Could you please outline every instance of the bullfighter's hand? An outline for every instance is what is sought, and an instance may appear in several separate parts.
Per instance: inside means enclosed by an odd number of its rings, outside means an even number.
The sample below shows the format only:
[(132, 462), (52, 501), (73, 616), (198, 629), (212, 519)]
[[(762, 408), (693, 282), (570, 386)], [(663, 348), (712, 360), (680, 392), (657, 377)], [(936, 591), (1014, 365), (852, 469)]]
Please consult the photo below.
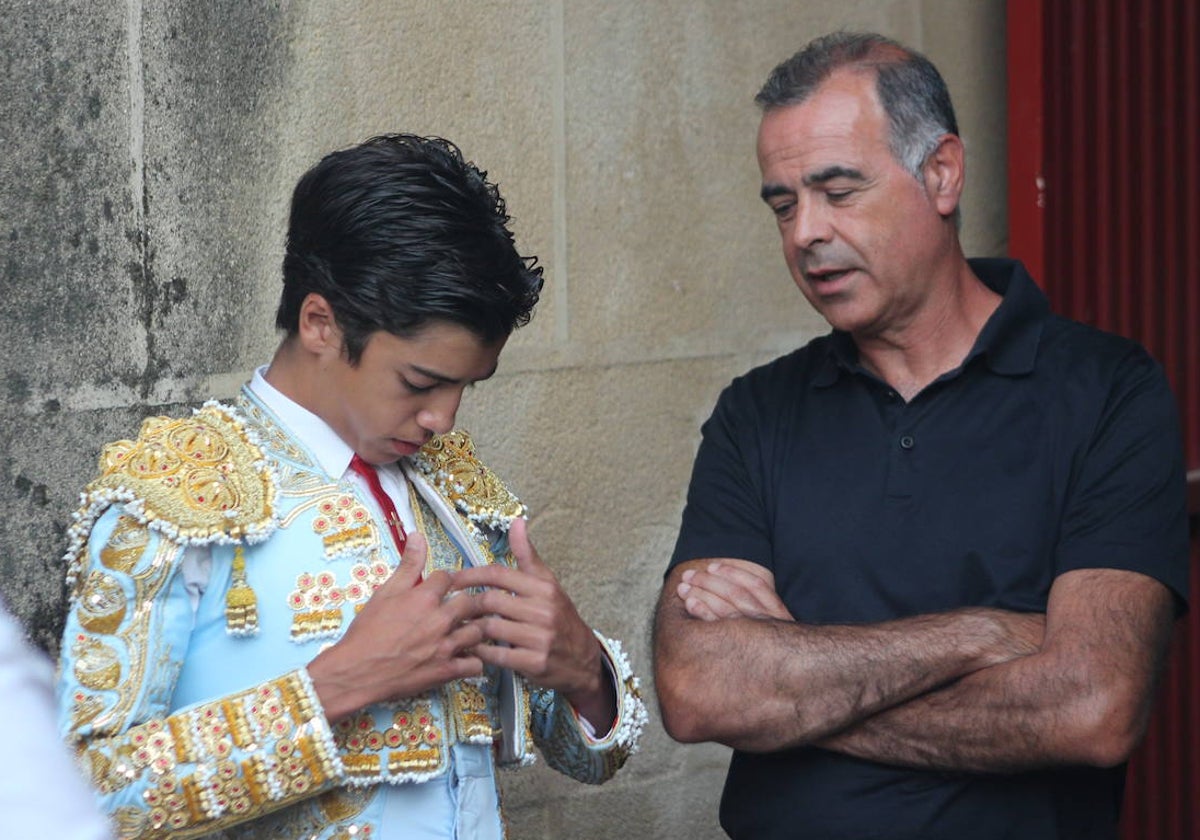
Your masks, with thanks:
[(452, 680), (482, 674), (483, 661), (471, 651), (482, 641), (482, 627), (470, 620), (477, 617), (476, 605), (468, 598), (445, 598), (451, 589), (451, 576), (445, 571), (434, 571), (422, 582), (428, 548), (421, 534), (410, 535), (401, 561), (389, 579), (377, 589), (351, 623), (343, 636), (309, 663), (307, 670), (329, 721), (334, 722), (374, 702), (395, 698), (416, 696)]
[(527, 536), (527, 522), (518, 518), (509, 529), (509, 543), (517, 564), (515, 568), (497, 564), (470, 568), (455, 573), (453, 588), (459, 590), (485, 589), (459, 595), (451, 600), (468, 597), (478, 605), (475, 611), (482, 616), (473, 622), (491, 644), (479, 645), (473, 653), (486, 663), (512, 669), (540, 687), (558, 690), (597, 731), (607, 731), (616, 716), (616, 697), (600, 644), (557, 579), (542, 560)]

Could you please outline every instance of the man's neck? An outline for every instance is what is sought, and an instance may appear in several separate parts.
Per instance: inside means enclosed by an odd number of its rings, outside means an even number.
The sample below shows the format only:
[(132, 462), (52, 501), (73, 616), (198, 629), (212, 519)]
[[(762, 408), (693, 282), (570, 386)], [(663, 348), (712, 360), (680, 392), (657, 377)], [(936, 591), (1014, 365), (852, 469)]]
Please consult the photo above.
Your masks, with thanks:
[(962, 267), (944, 293), (929, 301), (913, 319), (896, 332), (854, 337), (863, 366), (887, 383), (908, 402), (940, 376), (960, 366), (975, 343), (986, 322), (1003, 299), (979, 280), (964, 261)]
[(290, 339), (281, 343), (264, 373), (264, 379), (274, 388), (293, 402), (318, 416), (323, 416), (313, 385), (316, 380), (300, 351)]

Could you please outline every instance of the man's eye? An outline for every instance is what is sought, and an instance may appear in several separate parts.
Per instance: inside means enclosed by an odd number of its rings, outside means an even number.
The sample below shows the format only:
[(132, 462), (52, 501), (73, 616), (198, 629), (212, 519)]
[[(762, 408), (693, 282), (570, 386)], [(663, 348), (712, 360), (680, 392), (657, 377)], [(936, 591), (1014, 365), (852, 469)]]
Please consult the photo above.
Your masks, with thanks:
[(853, 191), (849, 190), (826, 190), (826, 195), (830, 201), (842, 201), (850, 197)]
[(415, 394), (420, 394), (430, 392), (436, 385), (421, 386), (413, 383), (407, 379), (402, 378), (403, 384), (408, 391)]
[(790, 215), (794, 207), (794, 203), (790, 202), (786, 202), (770, 206), (777, 219), (785, 219)]

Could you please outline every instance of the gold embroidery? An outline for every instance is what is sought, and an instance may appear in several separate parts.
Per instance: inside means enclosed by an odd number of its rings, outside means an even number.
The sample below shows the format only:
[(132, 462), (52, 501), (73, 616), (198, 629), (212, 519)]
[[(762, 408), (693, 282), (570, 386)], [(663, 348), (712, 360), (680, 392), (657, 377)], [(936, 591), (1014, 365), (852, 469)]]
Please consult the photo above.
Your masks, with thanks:
[(169, 727), (165, 726), (163, 720), (155, 719), (131, 729), (126, 737), (133, 750), (132, 759), (136, 768), (149, 768), (157, 775), (167, 774), (175, 768), (177, 763), (174, 740)]
[(235, 744), (244, 747), (253, 743), (253, 734), (249, 720), (242, 705), (234, 700), (221, 701), (221, 709)]
[(240, 816), (249, 813), (256, 804), (251, 794), (251, 787), (241, 775), (241, 766), (231, 761), (222, 761), (217, 764), (215, 771), (208, 781), (205, 789), (196, 797), (206, 800), (206, 809), (222, 814), (227, 813)]
[(340, 822), (353, 818), (363, 811), (374, 795), (375, 791), (368, 789), (340, 788), (325, 793), (317, 798), (316, 803), (326, 819), (332, 822)]
[(194, 812), (199, 815), (198, 803), (189, 802), (189, 797), (174, 775), (168, 774), (162, 777), (157, 785), (145, 791), (143, 795), (144, 800), (150, 808), (150, 825), (156, 830), (166, 827), (174, 831), (182, 830), (190, 823)]
[(118, 831), (118, 835), (121, 840), (132, 840), (136, 838), (143, 837), (148, 827), (148, 820), (149, 816), (145, 810), (124, 805), (116, 810), (113, 817)]
[(493, 723), (489, 713), (487, 697), (479, 684), (466, 681), (458, 681), (447, 687), (447, 694), (453, 713), (454, 724), (460, 741), (473, 742), (490, 741), (494, 735)]
[(126, 599), (125, 594), (117, 580), (110, 575), (99, 571), (93, 571), (88, 576), (78, 600), (77, 612), (79, 623), (87, 630), (94, 633), (111, 634), (119, 627), (126, 614)]
[(426, 773), (438, 770), (441, 762), (440, 754), (437, 749), (411, 749), (400, 752), (390, 752), (388, 759), (388, 771), (393, 774), (414, 773)]
[(335, 743), (341, 749), (357, 755), (363, 753), (368, 747), (368, 743), (376, 743), (376, 750), (383, 736), (374, 727), (373, 717), (368, 712), (361, 712), (343, 719), (336, 724), (334, 730)]
[(125, 644), (129, 672), (116, 688), (118, 693), (117, 699), (95, 723), (102, 726), (126, 718), (138, 699), (145, 680), (145, 669), (179, 668), (177, 664), (170, 664), (169, 653), (162, 649), (156, 662), (147, 662), (147, 653), (150, 648), (150, 623), (152, 615), (150, 607), (162, 587), (167, 583), (173, 570), (173, 562), (179, 550), (177, 545), (167, 540), (157, 539), (153, 556), (147, 568), (133, 576), (134, 593), (128, 602), (133, 607), (117, 637)]
[(389, 752), (388, 767), (390, 772), (426, 772), (436, 769), (440, 762), (440, 744), (442, 737), (429, 706), (418, 702), (409, 709), (402, 709), (393, 714), (393, 723), (384, 737), (385, 744), (396, 751)]
[(129, 786), (137, 777), (140, 766), (134, 758), (134, 748), (126, 738), (114, 746), (111, 757), (98, 750), (93, 749), (81, 751), (81, 761), (95, 788), (104, 794), (110, 794)]
[(240, 544), (235, 547), (231, 575), (231, 585), (226, 594), (226, 629), (229, 634), (235, 636), (251, 636), (257, 634), (259, 628), (256, 595), (247, 580), (245, 571), (244, 548)]
[(296, 588), (288, 595), (288, 604), (294, 613), (290, 636), (296, 641), (337, 636), (343, 624), (343, 606), (348, 603), (355, 605), (356, 611), (390, 577), (392, 570), (385, 561), (377, 558), (369, 562), (356, 563), (350, 570), (350, 582), (343, 586), (338, 585), (336, 573), (328, 570), (316, 573), (304, 572), (297, 577)]
[(82, 634), (77, 634), (72, 645), (72, 655), (75, 659), (74, 674), (77, 680), (86, 688), (94, 690), (110, 690), (116, 687), (120, 681), (121, 668), (118, 653), (109, 646), (95, 638)]
[[(148, 814), (142, 831), (183, 832), (201, 826), (207, 835), (222, 826), (255, 815), (268, 801), (302, 797), (331, 778), (335, 758), (329, 751), (329, 735), (322, 719), (312, 716), (316, 708), (303, 672), (295, 672), (250, 691), (162, 720), (157, 718), (129, 730), (124, 737), (111, 743), (108, 754), (94, 749), (83, 752), (94, 785), (104, 793), (113, 793), (141, 776), (150, 779), (151, 787), (142, 793)], [(234, 755), (234, 744), (258, 751), (257, 742), (270, 751), (256, 752), (238, 763)], [(249, 716), (239, 708), (250, 706)], [(194, 764), (185, 775), (181, 769)]]
[(289, 808), (266, 815), (250, 823), (244, 822), (228, 833), (242, 840), (280, 840), (284, 838), (304, 838), (327, 837), (331, 840), (368, 840), (375, 836), (372, 824), (346, 824), (364, 810), (379, 789), (375, 786), (361, 787), (343, 787), (322, 793), (301, 807)]
[(72, 698), (72, 729), (77, 730), (94, 719), (103, 709), (103, 701), (96, 696), (77, 691)]
[(345, 592), (347, 600), (356, 604), (368, 600), (375, 591), (386, 582), (391, 575), (393, 570), (385, 561), (377, 558), (368, 563), (357, 563), (351, 569), (351, 583), (346, 587)]
[(214, 703), (200, 708), (195, 714), (194, 730), (196, 734), (200, 752), (197, 758), (202, 756), (225, 760), (231, 756), (234, 746), (230, 731), (230, 727), (222, 708), (222, 704)]
[(184, 763), (194, 761), (197, 755), (197, 748), (191, 732), (190, 721), (183, 717), (177, 716), (172, 716), (165, 720), (175, 744), (175, 754), (177, 762)]
[(478, 460), (470, 435), (461, 429), (433, 438), (419, 452), (413, 461), (431, 478), (441, 493), (469, 518), (487, 524), (506, 528), (510, 520), (524, 515), (527, 509), (505, 486), (494, 473)]
[(335, 636), (342, 626), (342, 606), (346, 599), (345, 593), (336, 584), (335, 575), (327, 570), (316, 574), (304, 573), (298, 576), (296, 586), (288, 598), (289, 606), (295, 612), (290, 633), (294, 641)]
[(237, 408), (245, 414), (258, 428), (259, 435), (266, 445), (277, 453), (304, 467), (312, 469), (314, 465), (304, 450), (295, 443), (286, 432), (281, 429), (261, 407), (243, 393), (235, 401)]
[(335, 741), (342, 753), (342, 762), (350, 778), (377, 779), (382, 771), (381, 753), (387, 752), (387, 772), (396, 775), (411, 773), (427, 773), (438, 770), (443, 764), (442, 749), (443, 735), (428, 703), (408, 701), (401, 704), (393, 714), (391, 725), (383, 732), (378, 729), (370, 712), (363, 712), (340, 721), (334, 728)]
[(106, 794), (124, 785), (112, 784), (109, 780), (112, 775), (112, 762), (108, 757), (99, 752), (85, 753), (81, 762), (85, 773), (90, 779), (93, 787)]
[(269, 772), (264, 757), (260, 754), (252, 756), (242, 763), (243, 778), (248, 786), (250, 798), (257, 803), (265, 802), (272, 796), (268, 783)]
[(273, 685), (268, 683), (256, 689), (254, 700), (248, 709), (250, 718), (264, 736), (273, 739), (282, 738), (290, 734), (292, 727), (287, 708), (277, 695)]
[(221, 407), (211, 403), (188, 418), (147, 417), (136, 441), (118, 441), (104, 448), (100, 461), (101, 475), (88, 487), (88, 495), (100, 496), (106, 491), (130, 492), (142, 502), (146, 520), (167, 522), (178, 538), (207, 540), (222, 533), (236, 539), (268, 529), (272, 524), (275, 489), (261, 450), (247, 438), (243, 426)]
[(130, 574), (144, 551), (149, 541), (149, 534), (134, 518), (121, 514), (105, 546), (100, 552), (100, 561), (110, 570)]
[(375, 779), (379, 777), (382, 758), (378, 755), (349, 754), (342, 756), (342, 762), (348, 777), (352, 779), (370, 778)]
[(286, 794), (301, 796), (308, 792), (312, 785), (323, 780), (324, 776), (310, 751), (301, 740), (280, 740), (276, 745), (277, 765), (278, 771), (282, 777), (281, 782)]
[(374, 545), (376, 542), (370, 512), (352, 496), (343, 494), (331, 498), (323, 499), (318, 505), (317, 515), (313, 519), (312, 527), (316, 533), (322, 537), (327, 558), (337, 554)]

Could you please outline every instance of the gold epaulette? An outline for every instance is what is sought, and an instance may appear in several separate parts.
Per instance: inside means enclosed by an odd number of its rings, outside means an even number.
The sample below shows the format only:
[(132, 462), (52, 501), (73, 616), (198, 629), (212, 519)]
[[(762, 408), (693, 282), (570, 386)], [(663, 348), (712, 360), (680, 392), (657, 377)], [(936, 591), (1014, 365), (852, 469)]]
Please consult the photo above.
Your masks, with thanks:
[(262, 450), (249, 436), (243, 423), (226, 407), (212, 401), (186, 418), (150, 417), (144, 421), (137, 440), (115, 442), (105, 447), (99, 460), (100, 475), (84, 492), (90, 497), (115, 495), (125, 501), (137, 501), (141, 520), (177, 541), (190, 544), (224, 542), (259, 541), (274, 529), (275, 482)]
[(276, 482), (274, 472), (252, 433), (232, 408), (210, 401), (187, 418), (152, 417), (144, 420), (137, 439), (114, 442), (103, 449), (99, 464), (100, 474), (85, 490), (69, 534), (67, 585), (76, 598), (75, 586), (86, 564), (86, 548), (95, 522), (110, 506), (120, 503), (137, 522), (180, 545), (235, 544), (231, 583), (226, 598), (227, 631), (233, 635), (254, 635), (258, 629), (256, 596), (246, 579), (243, 544), (264, 541), (277, 527), (275, 504)]
[(474, 447), (468, 432), (456, 430), (433, 438), (413, 458), (413, 463), (429, 480), (432, 485), (466, 518), (477, 524), (506, 531), (513, 520), (525, 515), (526, 507), (476, 456)]

